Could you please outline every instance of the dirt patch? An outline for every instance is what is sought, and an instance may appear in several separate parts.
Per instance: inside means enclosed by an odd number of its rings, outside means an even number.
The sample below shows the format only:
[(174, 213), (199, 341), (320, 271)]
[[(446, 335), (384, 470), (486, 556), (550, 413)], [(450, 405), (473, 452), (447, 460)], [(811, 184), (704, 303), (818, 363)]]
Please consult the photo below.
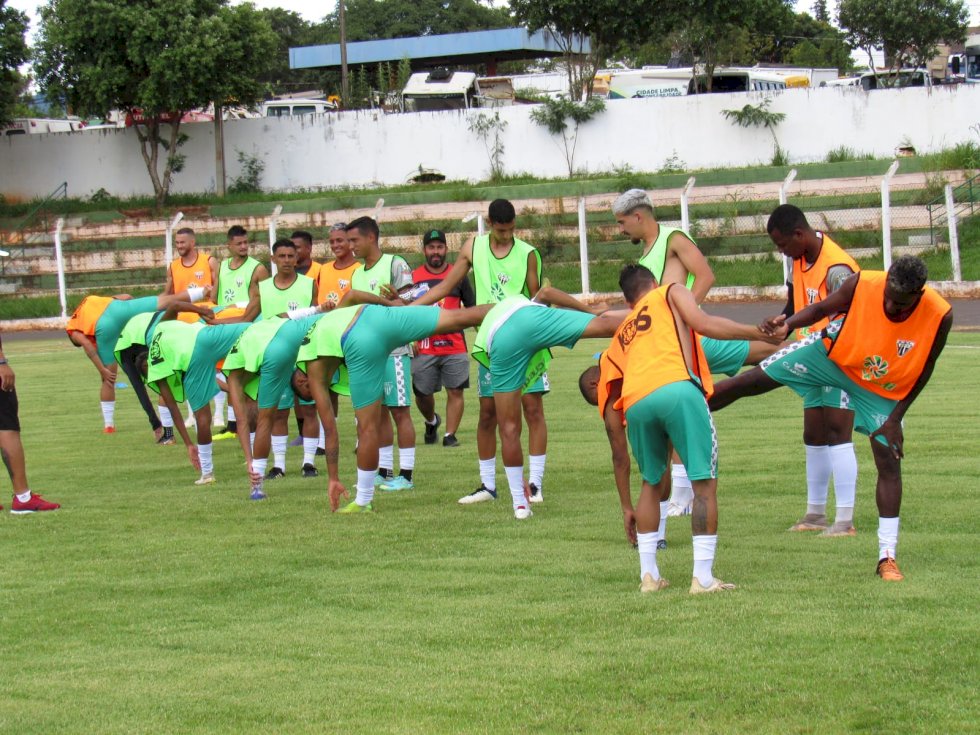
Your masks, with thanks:
[[(132, 219), (153, 219), (160, 216), (160, 212), (148, 207), (147, 208), (127, 209), (119, 209), (118, 211), (127, 218)], [(183, 206), (178, 209), (183, 212), (186, 218), (193, 217), (204, 218), (209, 217), (209, 206), (199, 205), (201, 206)]]

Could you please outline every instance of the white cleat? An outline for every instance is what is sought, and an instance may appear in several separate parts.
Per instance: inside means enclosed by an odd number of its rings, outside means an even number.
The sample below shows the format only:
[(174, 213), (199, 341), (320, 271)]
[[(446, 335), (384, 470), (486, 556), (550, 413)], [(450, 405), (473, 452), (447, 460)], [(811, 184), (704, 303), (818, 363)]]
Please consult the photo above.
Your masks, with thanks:
[(529, 501), (532, 503), (539, 503), (543, 502), (543, 490), (536, 485), (532, 483), (529, 486), (530, 492)]
[(216, 479), (212, 473), (207, 475), (202, 475), (199, 479), (195, 481), (194, 485), (200, 486), (211, 485), (216, 483)]
[(519, 506), (514, 509), (514, 515), (517, 520), (524, 520), (530, 518), (533, 514), (529, 507), (525, 506)]
[(667, 515), (669, 517), (678, 517), (690, 515), (692, 511), (692, 504), (690, 503), (682, 505), (672, 501), (668, 504)]
[(722, 592), (736, 589), (736, 585), (730, 583), (726, 583), (717, 578), (713, 578), (711, 584), (706, 587), (701, 584), (697, 577), (693, 577), (690, 590), (690, 594), (698, 594)]

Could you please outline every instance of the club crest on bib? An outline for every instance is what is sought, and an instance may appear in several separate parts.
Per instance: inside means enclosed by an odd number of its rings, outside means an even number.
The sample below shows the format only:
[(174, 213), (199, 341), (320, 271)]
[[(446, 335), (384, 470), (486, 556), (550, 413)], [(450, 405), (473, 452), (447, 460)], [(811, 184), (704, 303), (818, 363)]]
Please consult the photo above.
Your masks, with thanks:
[(352, 281), (345, 279), (339, 279), (338, 284), (339, 288), (343, 290), (349, 289)]
[(194, 276), (197, 281), (201, 281), (203, 279), (204, 275), (204, 271), (202, 270), (198, 270), (194, 272)]
[(807, 303), (812, 304), (816, 303), (819, 297), (819, 293), (818, 289), (808, 288), (807, 287), (806, 292)]
[(237, 278), (235, 281), (236, 287), (239, 288), (243, 287), (245, 282), (243, 278)]
[(912, 349), (915, 345), (915, 342), (910, 340), (897, 340), (896, 347), (897, 345), (897, 353), (899, 357), (903, 357), (907, 355)]
[(161, 335), (157, 334), (152, 341), (149, 350), (149, 356), (150, 364), (155, 365), (162, 364), (164, 360), (160, 343)]
[(299, 308), (299, 303), (296, 301), (289, 301), (287, 305), (289, 311), (290, 310), (295, 310)]

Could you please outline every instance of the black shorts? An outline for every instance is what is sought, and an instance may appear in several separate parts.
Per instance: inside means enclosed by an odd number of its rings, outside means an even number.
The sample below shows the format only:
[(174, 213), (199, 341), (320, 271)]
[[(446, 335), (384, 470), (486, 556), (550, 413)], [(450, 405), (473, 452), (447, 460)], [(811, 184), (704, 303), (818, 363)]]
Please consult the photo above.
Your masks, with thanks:
[(4, 391), (0, 390), (0, 431), (20, 431), (20, 427), (18, 415), (18, 399), (15, 391)]

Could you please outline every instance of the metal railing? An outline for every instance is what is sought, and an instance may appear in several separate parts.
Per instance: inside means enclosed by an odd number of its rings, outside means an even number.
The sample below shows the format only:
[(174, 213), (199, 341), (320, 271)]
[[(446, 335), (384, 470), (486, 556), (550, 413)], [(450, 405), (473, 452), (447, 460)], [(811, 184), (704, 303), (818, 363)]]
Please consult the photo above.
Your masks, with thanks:
[(55, 222), (60, 215), (54, 205), (67, 199), (67, 182), (62, 182), (59, 186), (33, 207), (17, 226), (6, 232), (0, 232), (0, 242), (8, 253), (7, 257), (0, 258), (0, 280), (7, 276), (7, 264), (16, 258), (24, 258), (29, 248), (52, 246), (51, 235)]

